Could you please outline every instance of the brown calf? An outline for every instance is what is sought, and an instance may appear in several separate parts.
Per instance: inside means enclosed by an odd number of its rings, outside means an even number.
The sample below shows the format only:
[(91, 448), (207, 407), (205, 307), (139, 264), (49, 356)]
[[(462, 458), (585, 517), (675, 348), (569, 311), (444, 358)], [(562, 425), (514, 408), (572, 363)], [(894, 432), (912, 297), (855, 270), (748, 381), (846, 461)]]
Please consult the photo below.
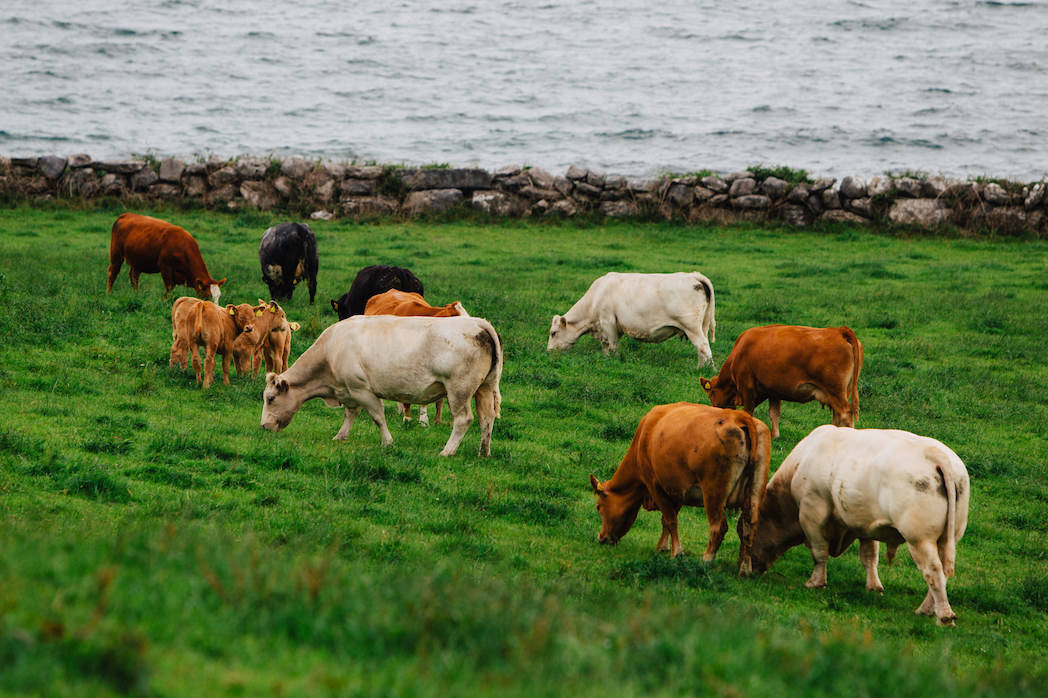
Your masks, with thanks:
[(296, 322), (289, 322), (283, 309), (274, 301), (267, 302), (259, 298), (254, 324), (254, 333), (240, 335), (234, 343), (234, 363), (239, 374), (251, 373), (252, 378), (256, 377), (264, 361), (267, 372), (282, 373), (288, 366), (292, 331), (297, 331), (301, 326)]
[(859, 404), (857, 387), (864, 356), (863, 345), (849, 327), (817, 328), (800, 326), (772, 325), (747, 329), (737, 339), (718, 376), (712, 379), (701, 378), (700, 382), (714, 407), (731, 408), (741, 405), (750, 415), (763, 401), (768, 400), (772, 437), (779, 437), (778, 425), (782, 400), (803, 403), (814, 399), (833, 410), (833, 425), (852, 427), (857, 419)]
[(242, 334), (251, 334), (255, 331), (252, 324), (257, 309), (248, 304), (220, 306), (213, 303), (188, 297), (177, 299), (172, 309), (172, 329), (173, 341), (170, 358), (170, 365), (185, 368), (187, 354), (191, 355), (197, 383), (201, 384), (201, 368), (198, 347), (203, 347), (205, 355), (204, 364), (203, 387), (207, 388), (212, 384), (217, 354), (222, 356), (223, 382), (229, 385), (229, 366), (235, 340)]

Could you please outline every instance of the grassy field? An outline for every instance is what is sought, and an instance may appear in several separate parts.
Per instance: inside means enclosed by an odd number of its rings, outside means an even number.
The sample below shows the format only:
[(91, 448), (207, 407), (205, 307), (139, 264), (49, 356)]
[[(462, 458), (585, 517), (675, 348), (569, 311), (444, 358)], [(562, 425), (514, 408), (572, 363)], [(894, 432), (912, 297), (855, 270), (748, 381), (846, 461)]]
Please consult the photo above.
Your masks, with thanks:
[[(491, 459), (478, 459), (479, 431), (474, 423), (454, 458), (438, 458), (451, 426), (403, 426), (387, 406), (394, 446), (383, 450), (375, 425), (362, 416), (345, 443), (332, 442), (342, 414), (312, 400), (279, 435), (259, 430), (262, 380), (239, 376), (202, 392), (190, 372), (169, 370), (170, 303), (156, 274), (131, 291), (125, 269), (111, 294), (104, 293), (110, 225), (122, 209), (0, 208), (0, 695), (434, 695), (1035, 696), (1048, 684), (1048, 402), (1048, 245), (1043, 242), (902, 237), (857, 231), (686, 227), (669, 224), (315, 223), (321, 262), (316, 306), (301, 288), (286, 310), (303, 327), (294, 337), (292, 361), (336, 318), (327, 301), (345, 292), (359, 267), (380, 262), (407, 266), (419, 276), (433, 305), (460, 299), (471, 314), (490, 319), (503, 338), (502, 418), (495, 423)], [(682, 341), (645, 346), (625, 339), (618, 356), (605, 357), (590, 337), (562, 355), (545, 352), (549, 324), (606, 271), (702, 270), (717, 289), (717, 367), (743, 329), (760, 324), (850, 325), (866, 346), (859, 426), (900, 428), (937, 438), (958, 452), (973, 476), (970, 521), (948, 591), (959, 625), (947, 630), (913, 614), (927, 587), (904, 551), (891, 566), (882, 561), (883, 596), (867, 593), (856, 546), (830, 564), (828, 589), (804, 589), (812, 564), (806, 548), (794, 548), (761, 578), (738, 578), (734, 524), (714, 564), (700, 562), (708, 531), (701, 510), (682, 511), (683, 558), (657, 554), (658, 514), (645, 512), (618, 547), (601, 547), (588, 473), (611, 477), (639, 420), (654, 404), (703, 400), (694, 348)], [(267, 214), (138, 210), (179, 223), (196, 235), (213, 276), (227, 277), (222, 302), (253, 302), (266, 293), (256, 258), (260, 234), (281, 219)], [(831, 417), (815, 404), (785, 404), (772, 470), (801, 438)]]

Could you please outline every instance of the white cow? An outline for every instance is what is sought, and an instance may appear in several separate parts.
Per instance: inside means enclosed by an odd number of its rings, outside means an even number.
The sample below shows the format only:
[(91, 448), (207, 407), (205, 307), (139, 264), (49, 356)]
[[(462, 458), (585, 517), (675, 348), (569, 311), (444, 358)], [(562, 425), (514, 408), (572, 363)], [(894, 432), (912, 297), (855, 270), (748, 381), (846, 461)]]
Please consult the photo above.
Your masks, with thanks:
[(393, 443), (385, 420), (382, 399), (425, 405), (446, 396), (453, 416), (453, 430), (440, 456), (453, 455), (474, 418), (469, 401), (475, 397), (481, 430), (480, 456), (490, 455), (490, 440), (494, 420), (500, 413), (499, 382), (504, 362), (500, 339), (488, 320), (470, 317), (443, 318), (383, 316), (354, 316), (328, 327), (291, 367), (281, 374), (269, 373), (266, 377), (261, 427), (275, 432), (285, 428), (306, 399), (321, 397), (331, 407), (345, 407), (345, 421), (334, 438), (344, 441), (363, 407), (379, 427), (383, 446)]
[(709, 341), (715, 341), (715, 300), (713, 286), (709, 279), (699, 272), (681, 272), (662, 274), (624, 273), (611, 272), (595, 280), (580, 300), (563, 316), (554, 315), (547, 350), (570, 349), (583, 334), (593, 334), (600, 342), (604, 353), (617, 351), (619, 337), (623, 334), (641, 342), (661, 342), (676, 336), (684, 336), (697, 348), (700, 366), (713, 361)]
[(867, 572), (867, 589), (883, 592), (877, 571), (879, 541), (889, 543), (890, 549), (907, 542), (910, 554), (930, 588), (916, 613), (936, 616), (939, 625), (953, 625), (956, 617), (947, 600), (946, 581), (955, 572), (956, 544), (966, 529), (970, 491), (968, 474), (962, 460), (940, 441), (899, 430), (862, 429), (825, 425), (817, 428), (797, 444), (770, 480), (754, 537), (752, 560), (754, 572), (763, 572), (789, 548), (804, 543), (810, 547), (815, 567), (806, 587), (825, 587), (827, 558), (840, 556), (857, 538), (860, 542), (860, 559)]

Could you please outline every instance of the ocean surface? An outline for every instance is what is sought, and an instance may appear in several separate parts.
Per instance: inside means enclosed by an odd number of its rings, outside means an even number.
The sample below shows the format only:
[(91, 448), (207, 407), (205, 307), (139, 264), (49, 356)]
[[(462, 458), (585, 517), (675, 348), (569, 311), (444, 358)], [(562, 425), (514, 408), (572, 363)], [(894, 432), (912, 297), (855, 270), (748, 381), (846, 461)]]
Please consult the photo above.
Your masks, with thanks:
[(572, 163), (606, 173), (642, 176), (707, 169), (726, 173), (758, 164), (802, 168), (817, 176), (919, 172), (962, 178), (986, 175), (1031, 181), (1048, 177), (1048, 2), (992, 2), (973, 0), (764, 1), (674, 0), (646, 4), (632, 0), (294, 0), (1, 0), (0, 5), (0, 156), (86, 153), (99, 160), (144, 155), (179, 157), (301, 155), (347, 161), (484, 167), (531, 164), (561, 175)]

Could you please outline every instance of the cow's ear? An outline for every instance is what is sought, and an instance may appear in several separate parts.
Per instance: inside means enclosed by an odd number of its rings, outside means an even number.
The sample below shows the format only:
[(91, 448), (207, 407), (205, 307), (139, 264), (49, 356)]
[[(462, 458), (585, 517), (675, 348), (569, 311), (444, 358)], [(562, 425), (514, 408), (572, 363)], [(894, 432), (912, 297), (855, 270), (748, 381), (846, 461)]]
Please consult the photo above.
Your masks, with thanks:
[(225, 283), (227, 279), (226, 278), (222, 278), (224, 279), (215, 282), (215, 285), (220, 287)]
[(230, 304), (226, 306), (226, 308), (230, 315), (235, 315), (236, 310), (236, 306), (231, 304)]
[(594, 493), (598, 495), (604, 493), (603, 487), (599, 480), (591, 473), (590, 476), (590, 483)]
[(562, 316), (557, 316), (557, 319), (562, 328), (566, 328), (566, 319)]
[(330, 302), (332, 307), (336, 312), (337, 314), (338, 309), (338, 305), (336, 300), (332, 299)]
[(278, 392), (281, 394), (288, 393), (290, 386), (288, 381), (279, 376), (275, 378), (274, 384)]
[(300, 324), (296, 322), (290, 322), (289, 325), (292, 331), (296, 331), (300, 329)]
[(708, 393), (712, 388), (712, 384), (710, 380), (705, 377), (700, 378), (700, 383), (703, 389)]
[(258, 304), (262, 306), (266, 306), (267, 305), (266, 301), (260, 298), (257, 301)]

